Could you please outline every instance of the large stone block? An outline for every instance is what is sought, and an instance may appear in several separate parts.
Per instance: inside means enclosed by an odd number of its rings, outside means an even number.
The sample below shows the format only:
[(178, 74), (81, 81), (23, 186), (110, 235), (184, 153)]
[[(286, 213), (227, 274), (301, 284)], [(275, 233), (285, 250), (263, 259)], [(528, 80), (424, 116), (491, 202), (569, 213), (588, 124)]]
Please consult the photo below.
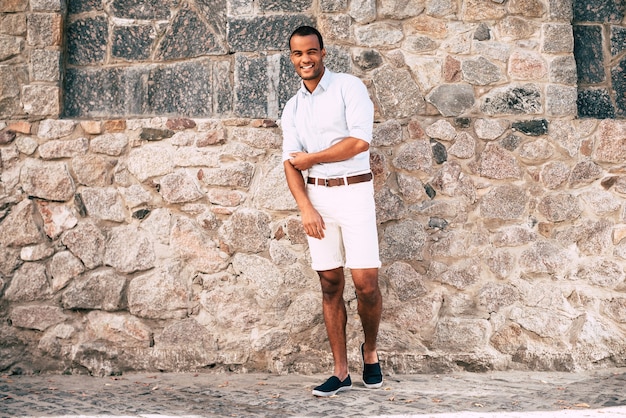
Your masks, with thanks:
[[(141, 79), (144, 73), (142, 69), (105, 68), (93, 69), (68, 68), (65, 73), (64, 104), (63, 114), (68, 117), (90, 116), (94, 117), (101, 116), (137, 115), (142, 114), (145, 91)], [(182, 88), (175, 84), (174, 87)]]
[(574, 49), (578, 72), (578, 81), (582, 83), (589, 84), (599, 83), (605, 81), (603, 43), (602, 36), (602, 27), (598, 25), (587, 26), (581, 25), (574, 25)]
[(94, 11), (103, 9), (103, 4), (102, 0), (67, 0), (67, 8), (69, 14), (76, 14), (86, 12)]
[(151, 55), (152, 49), (152, 45), (156, 36), (156, 33), (152, 25), (132, 25), (130, 26), (117, 26), (113, 28), (113, 36), (111, 48), (111, 54), (113, 58), (118, 58), (129, 61), (139, 61), (148, 59)]
[(623, 118), (626, 117), (626, 56), (613, 66), (611, 70), (612, 87), (614, 93), (616, 109), (616, 114)]
[(30, 73), (32, 81), (41, 81), (56, 82), (60, 80), (61, 72), (61, 52), (41, 49), (31, 51), (30, 60)]
[(271, 15), (249, 18), (231, 18), (228, 22), (228, 44), (231, 52), (240, 52), (247, 51), (252, 52), (274, 50), (288, 50), (288, 40), (290, 35), (298, 26), (305, 25), (315, 26), (315, 22), (311, 16), (300, 14), (292, 15)]
[(269, 110), (270, 93), (272, 93), (270, 76), (272, 77), (270, 65), (278, 66), (274, 57), (270, 57), (263, 55), (260, 57), (249, 57), (238, 53), (235, 58), (235, 86), (234, 111), (237, 116), (257, 118), (267, 117)]
[(50, 116), (55, 117), (60, 114), (60, 88), (56, 86), (42, 85), (28, 85), (23, 87), (22, 92), (22, 101), (25, 113), (38, 116)]
[(541, 91), (537, 85), (533, 84), (526, 84), (522, 85), (513, 85), (492, 90), (483, 100), (480, 110), (489, 115), (504, 114), (535, 114), (539, 113), (543, 110)]
[(106, 60), (107, 43), (109, 35), (107, 18), (103, 16), (80, 18), (67, 26), (67, 42), (68, 64), (81, 65), (102, 63)]
[(0, 61), (4, 61), (21, 53), (23, 48), (23, 40), (19, 37), (14, 36), (0, 35)]
[(223, 39), (215, 33), (210, 27), (194, 10), (182, 9), (178, 13), (170, 25), (158, 48), (157, 54), (157, 58), (161, 60), (166, 60), (185, 59), (207, 55), (225, 54), (226, 50)]
[(21, 92), (21, 87), (28, 82), (28, 70), (26, 66), (20, 65), (16, 66), (0, 65), (0, 117), (10, 117), (24, 113), (23, 112), (20, 100)]
[(614, 57), (618, 55), (626, 49), (626, 27), (622, 26), (612, 25), (610, 31), (610, 35), (611, 55)]
[(604, 22), (621, 23), (624, 17), (626, 10), (625, 10), (623, 1), (601, 0), (573, 0), (573, 18), (574, 22)]
[(607, 89), (597, 88), (583, 88), (578, 91), (577, 105), (578, 111), (578, 116), (583, 118), (588, 117), (600, 119), (615, 117), (615, 109), (611, 99), (610, 94)]
[(29, 0), (3, 0), (0, 4), (0, 12), (4, 13), (8, 13), (21, 12), (27, 10), (29, 4)]
[(170, 17), (171, 9), (180, 2), (177, 0), (113, 0), (110, 5), (110, 9), (113, 16), (125, 19), (158, 20), (166, 20)]
[(185, 62), (169, 65), (163, 65), (151, 70), (148, 79), (146, 113), (164, 115), (171, 114), (190, 117), (195, 116), (204, 116), (212, 114), (212, 90), (211, 75), (212, 69), (210, 61), (204, 60), (202, 61)]
[(62, 18), (61, 14), (51, 13), (32, 13), (27, 16), (27, 41), (28, 45), (37, 47), (60, 46), (62, 39)]

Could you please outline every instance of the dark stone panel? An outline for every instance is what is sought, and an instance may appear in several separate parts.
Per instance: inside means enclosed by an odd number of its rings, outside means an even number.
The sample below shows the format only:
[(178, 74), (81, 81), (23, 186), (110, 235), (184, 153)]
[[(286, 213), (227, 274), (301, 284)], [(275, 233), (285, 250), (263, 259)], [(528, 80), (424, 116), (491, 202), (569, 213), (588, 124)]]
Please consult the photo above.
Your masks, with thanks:
[(312, 4), (312, 0), (259, 0), (259, 7), (260, 11), (265, 12), (269, 11), (274, 12), (299, 12), (306, 11), (311, 8)]
[(227, 4), (226, 0), (196, 0), (196, 4), (201, 14), (209, 23), (210, 27), (214, 33), (218, 34), (221, 38), (225, 39), (227, 31), (227, 22), (226, 20)]
[(574, 0), (573, 2), (574, 22), (605, 22), (620, 23), (624, 17), (626, 5), (625, 0)]
[(191, 117), (210, 116), (212, 112), (211, 63), (207, 60), (164, 65), (150, 71), (148, 83), (148, 99), (146, 113), (160, 115), (176, 115), (182, 117)]
[(112, 0), (110, 7), (113, 16), (126, 19), (167, 20), (171, 17), (171, 9), (179, 3), (179, 0)]
[(113, 29), (112, 54), (113, 58), (119, 58), (130, 61), (139, 61), (148, 59), (151, 55), (152, 47), (156, 33), (155, 28), (151, 25), (137, 25), (133, 26), (118, 26)]
[(578, 116), (582, 118), (596, 118), (598, 119), (615, 118), (615, 110), (608, 91), (604, 89), (581, 89), (578, 93), (577, 105), (578, 109)]
[(68, 63), (76, 65), (81, 65), (101, 63), (105, 61), (108, 35), (108, 25), (106, 17), (101, 16), (79, 19), (69, 24), (67, 30), (67, 43)]
[(611, 26), (611, 37), (610, 41), (611, 49), (611, 55), (614, 57), (626, 50), (626, 27), (622, 26)]
[(70, 14), (75, 14), (100, 10), (103, 10), (102, 0), (68, 0), (67, 5), (69, 15)]
[(249, 52), (277, 50), (288, 50), (288, 39), (291, 34), (298, 26), (305, 25), (315, 26), (315, 21), (311, 16), (299, 14), (294, 15), (271, 15), (248, 18), (235, 18), (229, 19), (228, 24), (229, 28), (228, 35), (228, 42), (231, 52)]
[(231, 66), (230, 61), (220, 61), (213, 64), (214, 113), (217, 115), (222, 115), (231, 114), (233, 109), (233, 94), (234, 90), (231, 79)]
[(602, 43), (602, 30), (601, 26), (597, 25), (590, 26), (574, 25), (573, 29), (574, 35), (574, 54), (577, 66), (578, 78), (578, 82), (590, 84), (603, 82), (606, 78), (603, 64), (604, 58)]
[(158, 48), (157, 57), (160, 60), (172, 60), (190, 58), (210, 55), (225, 54), (226, 50), (218, 37), (198, 15), (195, 11), (188, 9), (182, 9), (173, 20)]
[(135, 115), (141, 114), (144, 92), (141, 80), (144, 73), (140, 70), (117, 68), (93, 69), (70, 68), (66, 70), (64, 81), (64, 98), (63, 117), (91, 117)]
[(268, 111), (268, 100), (267, 93), (269, 89), (268, 83), (270, 82), (267, 71), (268, 64), (267, 57), (263, 56), (259, 57), (247, 57), (237, 53), (235, 60), (235, 95), (234, 110), (235, 116), (254, 118), (263, 118), (267, 117)]
[(622, 118), (626, 117), (626, 57), (625, 57), (613, 67), (611, 71), (612, 79), (612, 85), (615, 96), (616, 106), (616, 114)]
[(289, 53), (286, 52), (281, 55), (280, 68), (280, 77), (278, 87), (279, 114), (281, 114), (287, 101), (295, 94), (300, 87), (300, 78), (297, 74), (289, 57)]
[(533, 136), (538, 136), (546, 134), (548, 131), (548, 121), (544, 119), (539, 119), (535, 120), (531, 120), (515, 122), (512, 124), (512, 128), (526, 135)]

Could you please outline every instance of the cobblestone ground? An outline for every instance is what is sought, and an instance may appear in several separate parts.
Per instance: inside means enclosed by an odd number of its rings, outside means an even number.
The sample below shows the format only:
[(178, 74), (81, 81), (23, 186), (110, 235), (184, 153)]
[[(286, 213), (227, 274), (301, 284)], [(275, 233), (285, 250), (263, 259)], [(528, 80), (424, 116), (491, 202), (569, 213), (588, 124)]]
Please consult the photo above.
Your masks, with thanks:
[(34, 376), (0, 376), (0, 417), (9, 417), (285, 417), (457, 417), (626, 417), (626, 368), (579, 373), (494, 372), (481, 374), (461, 373), (441, 375), (404, 375), (386, 376), (383, 388), (375, 390), (365, 389), (357, 376), (353, 376), (353, 390), (328, 398), (315, 398), (310, 390), (328, 376), (192, 373), (136, 374), (108, 377), (46, 375)]

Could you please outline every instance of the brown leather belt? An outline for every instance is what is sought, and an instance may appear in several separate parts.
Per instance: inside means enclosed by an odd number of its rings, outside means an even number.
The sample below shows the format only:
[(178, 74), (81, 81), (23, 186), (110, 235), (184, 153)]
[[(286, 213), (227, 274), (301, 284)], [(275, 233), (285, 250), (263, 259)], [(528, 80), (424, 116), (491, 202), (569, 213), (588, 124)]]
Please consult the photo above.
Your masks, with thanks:
[(373, 176), (371, 172), (364, 174), (346, 177), (332, 178), (328, 179), (308, 177), (307, 182), (308, 184), (312, 184), (329, 187), (346, 185), (346, 180), (348, 185), (357, 183), (366, 182), (372, 180)]

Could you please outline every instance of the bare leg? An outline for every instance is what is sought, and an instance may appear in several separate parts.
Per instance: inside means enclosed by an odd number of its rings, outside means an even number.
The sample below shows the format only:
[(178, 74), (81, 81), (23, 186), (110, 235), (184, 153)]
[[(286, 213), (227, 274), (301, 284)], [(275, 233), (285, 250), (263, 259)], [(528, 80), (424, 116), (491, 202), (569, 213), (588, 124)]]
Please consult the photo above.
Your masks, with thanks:
[(377, 336), (382, 313), (382, 296), (378, 284), (378, 269), (374, 268), (368, 269), (351, 269), (352, 276), (355, 286), (358, 304), (357, 309), (361, 320), (365, 338), (363, 350), (364, 352), (364, 362), (367, 364), (373, 364), (378, 362), (376, 347)]
[(345, 282), (343, 267), (337, 269), (322, 271), (318, 271), (323, 295), (323, 313), (329, 341), (334, 361), (334, 373), (342, 382), (348, 375), (347, 349), (346, 346), (346, 329), (347, 317), (345, 303), (343, 297)]

